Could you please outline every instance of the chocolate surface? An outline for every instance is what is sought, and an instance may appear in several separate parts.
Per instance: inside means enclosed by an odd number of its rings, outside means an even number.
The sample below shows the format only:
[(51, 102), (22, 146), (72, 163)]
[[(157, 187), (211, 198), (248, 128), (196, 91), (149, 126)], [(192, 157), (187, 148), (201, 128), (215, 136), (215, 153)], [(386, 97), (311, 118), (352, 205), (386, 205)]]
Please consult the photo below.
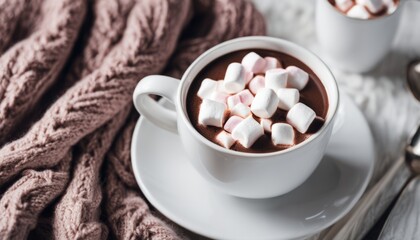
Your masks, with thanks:
[[(250, 52), (255, 52), (263, 57), (275, 57), (281, 62), (284, 68), (291, 65), (299, 67), (308, 73), (310, 78), (307, 85), (300, 92), (300, 102), (304, 103), (315, 111), (317, 117), (311, 125), (307, 133), (302, 134), (295, 130), (295, 145), (300, 143), (318, 131), (322, 126), (328, 110), (328, 100), (326, 90), (319, 79), (309, 67), (297, 59), (286, 54), (269, 50), (253, 49), (248, 49), (230, 53), (215, 60), (202, 69), (193, 81), (188, 92), (186, 105), (188, 116), (192, 124), (199, 133), (214, 143), (218, 144), (215, 140), (216, 135), (224, 129), (210, 126), (205, 126), (198, 124), (198, 118), (200, 106), (202, 101), (197, 95), (198, 90), (202, 82), (206, 77), (215, 80), (223, 80), (227, 68), (230, 63), (236, 62), (240, 63), (243, 57)], [(251, 148), (246, 148), (237, 142), (230, 149), (243, 152), (260, 153), (264, 153), (282, 150), (291, 146), (281, 145), (277, 146), (272, 143), (270, 133), (266, 133), (254, 143)], [(272, 116), (273, 123), (280, 122), (286, 122), (286, 116), (287, 112), (277, 108), (276, 113)], [(258, 117), (254, 116), (255, 120), (259, 121)]]

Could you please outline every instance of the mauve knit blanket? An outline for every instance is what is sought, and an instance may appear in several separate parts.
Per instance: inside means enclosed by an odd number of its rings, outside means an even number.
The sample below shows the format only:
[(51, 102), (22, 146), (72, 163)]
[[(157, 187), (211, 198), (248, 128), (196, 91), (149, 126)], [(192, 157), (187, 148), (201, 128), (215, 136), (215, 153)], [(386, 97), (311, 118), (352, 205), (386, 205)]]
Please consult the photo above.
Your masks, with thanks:
[(151, 208), (137, 186), (130, 164), (130, 140), (138, 116), (132, 107), (132, 93), (138, 81), (147, 75), (159, 73), (179, 77), (192, 61), (205, 50), (223, 41), (241, 36), (266, 34), (264, 19), (249, 2), (241, 0), (0, 0), (0, 239), (180, 239), (185, 237), (180, 229)]

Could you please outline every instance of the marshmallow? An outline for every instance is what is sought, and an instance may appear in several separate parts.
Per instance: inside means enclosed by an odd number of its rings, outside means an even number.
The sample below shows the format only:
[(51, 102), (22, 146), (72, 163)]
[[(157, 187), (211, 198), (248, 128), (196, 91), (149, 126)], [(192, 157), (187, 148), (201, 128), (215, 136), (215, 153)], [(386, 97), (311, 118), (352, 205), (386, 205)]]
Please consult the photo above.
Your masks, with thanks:
[(246, 71), (245, 72), (245, 83), (248, 84), (252, 79), (254, 75), (252, 72)]
[(384, 0), (383, 2), (384, 4), (387, 8), (387, 14), (392, 14), (397, 8), (398, 3), (397, 5), (394, 1), (395, 0)]
[(216, 91), (222, 92), (224, 93), (228, 93), (225, 88), (224, 85), (224, 80), (218, 80), (217, 82)]
[(236, 126), (244, 119), (238, 116), (231, 116), (226, 122), (224, 126), (224, 130), (226, 130), (226, 131), (231, 133)]
[(239, 92), (245, 88), (246, 83), (245, 74), (245, 70), (241, 64), (237, 63), (230, 63), (228, 67), (225, 74), (224, 83), (224, 87), (227, 93), (235, 93)]
[(280, 109), (288, 111), (289, 110), (297, 103), (299, 102), (300, 95), (298, 90), (293, 88), (280, 88), (282, 89), (278, 89), (276, 93), (279, 99), (279, 103), (278, 106)]
[(263, 76), (257, 75), (250, 81), (249, 86), (249, 90), (255, 95), (261, 89), (265, 87), (265, 78)]
[(250, 115), (251, 113), (251, 112), (250, 108), (246, 105), (242, 103), (238, 103), (232, 110), (231, 113), (234, 115), (240, 116), (240, 117), (244, 118)]
[(299, 91), (303, 89), (307, 84), (309, 80), (309, 74), (303, 70), (295, 66), (290, 66), (286, 68), (286, 70), (288, 74), (288, 87), (298, 89)]
[(292, 126), (286, 123), (275, 123), (277, 124), (273, 124), (272, 129), (271, 138), (272, 136), (272, 141), (274, 145), (290, 145), (294, 144), (294, 137), (295, 139), (294, 132)]
[(224, 131), (221, 131), (216, 137), (216, 141), (224, 147), (228, 149), (235, 143), (235, 141), (230, 134)]
[(287, 86), (288, 78), (288, 73), (285, 69), (279, 68), (275, 68), (277, 69), (272, 69), (267, 71), (265, 75), (265, 88), (270, 88), (274, 90), (275, 91), (279, 89), (280, 88), (284, 88)]
[(208, 78), (207, 78), (203, 80), (197, 93), (198, 96), (202, 99), (209, 98), (214, 91), (216, 90), (218, 83), (215, 81)]
[(218, 102), (225, 104), (226, 104), (226, 101), (229, 95), (229, 94), (223, 92), (215, 91), (210, 95), (210, 97), (208, 99)]
[(239, 141), (240, 144), (246, 148), (248, 148), (252, 146), (256, 140), (264, 134), (264, 131), (261, 125), (251, 116), (248, 117), (242, 121), (233, 129), (232, 136), (235, 140)]
[(198, 118), (199, 123), (203, 125), (208, 126), (222, 127), (223, 125), (224, 119), (225, 117), (226, 105), (222, 103), (208, 99), (204, 99), (201, 104), (200, 106), (199, 115), (199, 120)]
[(391, 14), (394, 13), (397, 8), (397, 4), (393, 3), (395, 4), (387, 6), (387, 14)]
[(277, 108), (279, 100), (276, 94), (272, 89), (268, 88), (264, 88), (260, 90), (259, 90), (254, 99), (254, 100), (251, 105), (251, 111), (257, 116), (261, 118), (270, 118), (275, 112)]
[(261, 118), (260, 123), (261, 126), (263, 127), (264, 131), (269, 132), (271, 132), (272, 121), (269, 119)]
[(375, 14), (379, 12), (384, 8), (384, 4), (383, 4), (382, 0), (356, 0), (356, 4), (360, 5), (364, 5), (371, 13)]
[(236, 95), (229, 96), (227, 99), (228, 108), (231, 110), (238, 104), (241, 103), (241, 99), (239, 95), (235, 94)]
[(251, 105), (252, 101), (253, 101), (254, 97), (251, 92), (247, 89), (244, 90), (234, 95), (230, 96), (227, 97), (227, 102), (229, 109), (231, 109), (232, 110), (237, 104), (242, 103), (248, 106)]
[(364, 19), (368, 19), (370, 16), (369, 12), (368, 12), (364, 6), (360, 5), (355, 5), (347, 12), (347, 16), (355, 18)]
[(420, 144), (416, 144), (413, 146), (412, 153), (413, 153), (418, 156), (420, 155)]
[(304, 104), (302, 103), (297, 103), (291, 108), (287, 114), (286, 118), (287, 122), (291, 124), (293, 126), (301, 133), (305, 133), (315, 118), (316, 116), (315, 112), (310, 108)]
[(254, 52), (251, 52), (246, 55), (243, 58), (241, 62), (241, 63), (248, 72), (259, 73), (263, 73), (265, 69), (266, 61), (259, 55)]
[(253, 102), (254, 98), (254, 97), (251, 92), (247, 89), (244, 90), (236, 94), (237, 95), (239, 96), (242, 103), (249, 106)]
[(341, 10), (341, 11), (346, 12), (353, 6), (353, 1), (351, 0), (335, 0), (336, 7)]
[(419, 74), (420, 74), (420, 63), (416, 63), (414, 67), (414, 71)]
[(279, 62), (277, 58), (271, 57), (266, 57), (264, 58), (266, 62), (265, 68), (265, 72), (269, 70), (277, 68), (281, 68), (282, 66), (280, 62)]

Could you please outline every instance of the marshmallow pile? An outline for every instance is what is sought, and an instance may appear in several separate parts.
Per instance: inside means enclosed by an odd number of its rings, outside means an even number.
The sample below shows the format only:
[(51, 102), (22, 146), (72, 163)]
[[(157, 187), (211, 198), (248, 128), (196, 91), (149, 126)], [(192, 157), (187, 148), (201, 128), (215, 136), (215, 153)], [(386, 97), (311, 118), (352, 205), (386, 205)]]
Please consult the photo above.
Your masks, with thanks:
[(346, 15), (354, 18), (367, 19), (371, 17), (371, 14), (377, 14), (382, 11), (386, 8), (386, 14), (390, 14), (394, 12), (397, 8), (397, 4), (392, 0), (335, 0), (335, 4), (337, 8), (346, 14)]
[[(216, 141), (227, 149), (237, 142), (246, 148), (250, 148), (256, 140), (266, 133), (271, 134), (271, 138), (274, 145), (294, 145), (294, 128), (301, 133), (306, 132), (316, 116), (315, 112), (309, 107), (299, 101), (300, 91), (308, 84), (309, 76), (307, 72), (295, 66), (289, 66), (284, 69), (278, 59), (271, 57), (262, 57), (254, 52), (250, 52), (242, 59), (241, 63), (230, 63), (227, 68), (224, 79), (217, 81), (207, 78), (203, 80), (197, 94), (202, 100), (199, 112), (198, 120), (201, 125), (218, 127), (222, 130), (216, 135)], [(278, 108), (287, 112), (286, 119), (287, 123), (281, 122), (274, 123), (272, 118)]]

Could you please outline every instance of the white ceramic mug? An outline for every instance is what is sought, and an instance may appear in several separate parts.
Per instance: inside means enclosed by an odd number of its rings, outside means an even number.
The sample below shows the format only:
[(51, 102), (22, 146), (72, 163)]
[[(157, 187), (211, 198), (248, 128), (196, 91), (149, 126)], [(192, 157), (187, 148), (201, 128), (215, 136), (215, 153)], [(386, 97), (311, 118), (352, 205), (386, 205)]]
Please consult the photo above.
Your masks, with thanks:
[(369, 71), (379, 63), (391, 49), (395, 35), (396, 36), (403, 8), (416, 5), (420, 6), (419, 2), (401, 0), (396, 10), (390, 14), (371, 19), (361, 19), (349, 17), (344, 14), (331, 5), (328, 0), (318, 0), (316, 10), (316, 29), (319, 42), (323, 50), (326, 54), (328, 64), (345, 71), (360, 73)]
[[(263, 198), (272, 197), (284, 194), (294, 189), (303, 183), (315, 170), (323, 156), (331, 135), (339, 100), (339, 94), (336, 82), (328, 67), (316, 56), (307, 50), (293, 43), (275, 38), (257, 36), (259, 37), (244, 37), (228, 41), (218, 45), (205, 52), (192, 63), (182, 77), (181, 81), (167, 76), (154, 75), (146, 77), (139, 82), (133, 94), (133, 99), (135, 107), (143, 116), (156, 125), (165, 129), (178, 133), (190, 161), (196, 170), (211, 184), (225, 193), (236, 196), (248, 198)], [(288, 54), (300, 60), (313, 70), (325, 87), (327, 94), (329, 105), (325, 123), (319, 131), (300, 144), (282, 151), (266, 153), (245, 153), (224, 148), (203, 137), (194, 127), (189, 120), (186, 108), (187, 93), (192, 82), (198, 73), (206, 66), (215, 59), (232, 52), (245, 49), (264, 49), (276, 51)], [(150, 94), (159, 95), (173, 102), (176, 108), (175, 112), (164, 108), (151, 98)], [(162, 138), (162, 152), (165, 148), (165, 142)]]

